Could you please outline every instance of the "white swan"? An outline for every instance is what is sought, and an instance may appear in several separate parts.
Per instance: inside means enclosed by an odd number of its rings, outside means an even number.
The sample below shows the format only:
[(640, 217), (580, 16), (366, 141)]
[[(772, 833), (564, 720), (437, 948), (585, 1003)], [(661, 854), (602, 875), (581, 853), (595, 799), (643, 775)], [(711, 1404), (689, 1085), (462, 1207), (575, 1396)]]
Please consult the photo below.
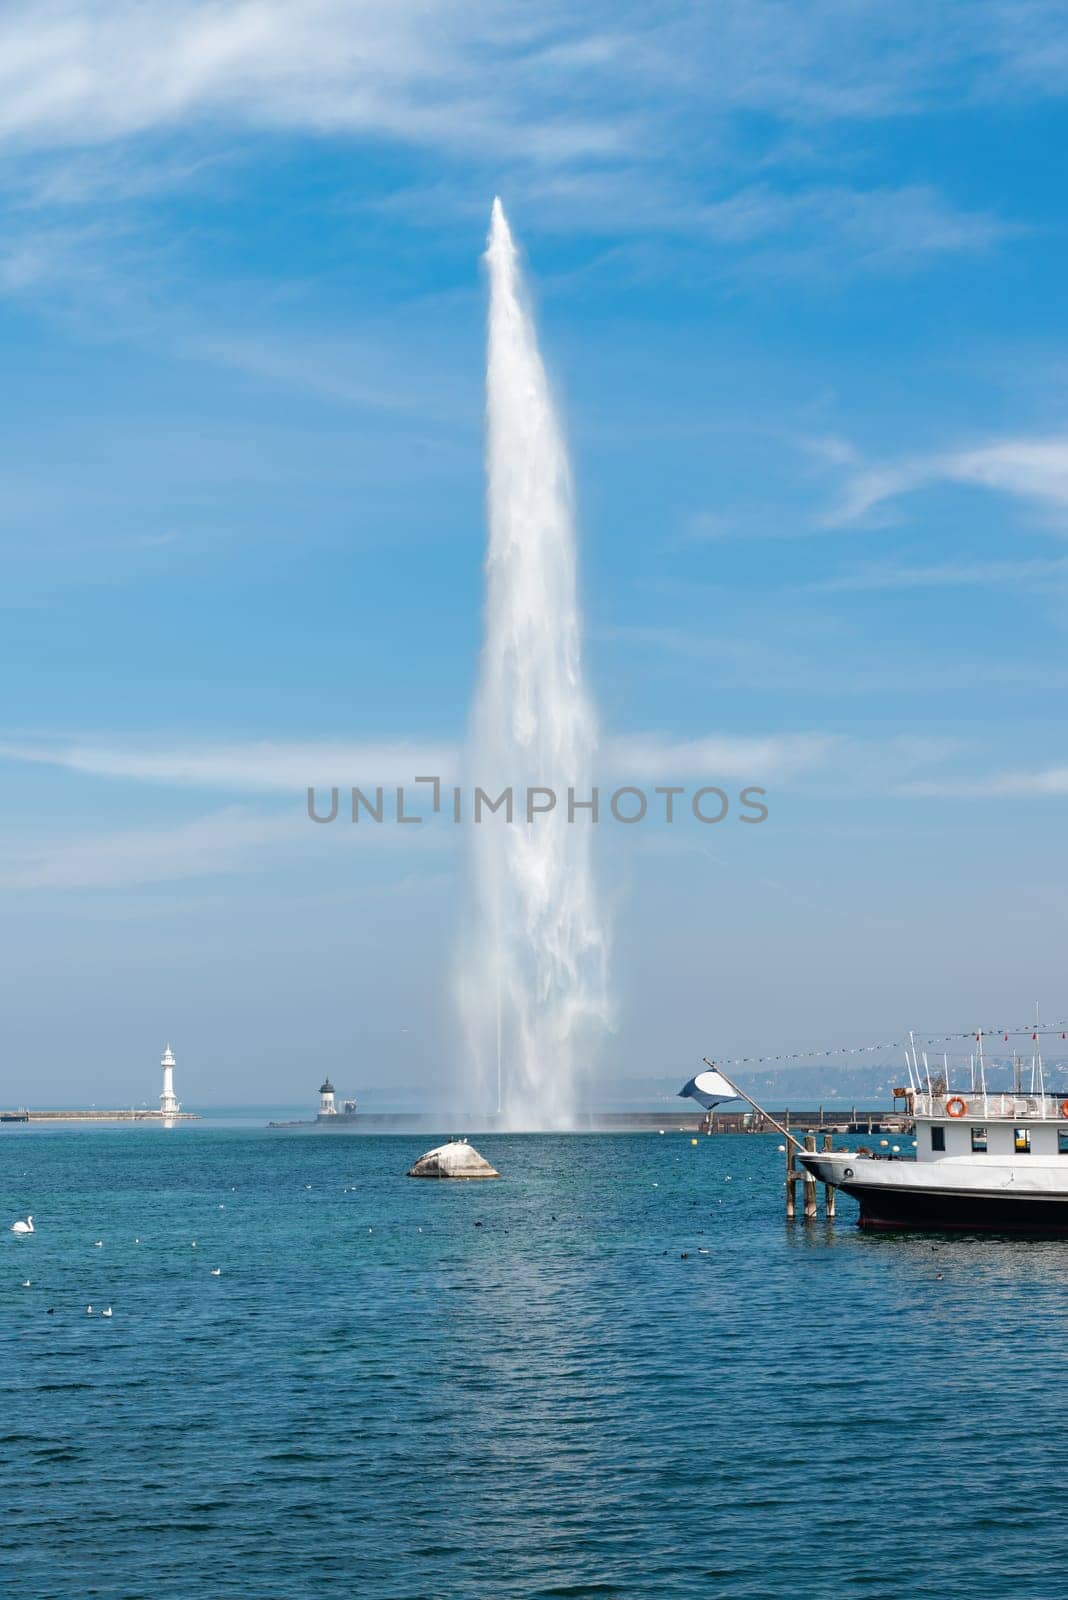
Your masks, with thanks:
[(21, 1283), (23, 1288), (27, 1288), (31, 1287), (31, 1280), (25, 1280)]
[(110, 1305), (100, 1313), (102, 1317), (109, 1318), (113, 1315), (112, 1309)]
[(90, 1303), (86, 1308), (86, 1315), (93, 1315), (93, 1309)]
[(98, 1240), (94, 1242), (94, 1247), (99, 1248), (103, 1247), (103, 1240)]
[(32, 1215), (29, 1215), (25, 1221), (19, 1220), (12, 1225), (10, 1231), (17, 1234), (31, 1234), (35, 1232)]
[(221, 1276), (221, 1268), (216, 1268), (211, 1270), (211, 1276)]

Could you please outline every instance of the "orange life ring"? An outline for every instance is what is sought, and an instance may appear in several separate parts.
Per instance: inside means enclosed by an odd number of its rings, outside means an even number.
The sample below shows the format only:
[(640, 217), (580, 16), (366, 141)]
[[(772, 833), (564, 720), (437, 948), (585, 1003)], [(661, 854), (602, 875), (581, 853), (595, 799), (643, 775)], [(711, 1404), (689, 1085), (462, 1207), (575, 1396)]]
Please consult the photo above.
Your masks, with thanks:
[(968, 1108), (965, 1100), (959, 1094), (946, 1099), (946, 1111), (949, 1118), (958, 1119), (966, 1116)]
[(1068, 1118), (1068, 1099), (1064, 1099), (1060, 1104), (1060, 1113), (1062, 1117)]

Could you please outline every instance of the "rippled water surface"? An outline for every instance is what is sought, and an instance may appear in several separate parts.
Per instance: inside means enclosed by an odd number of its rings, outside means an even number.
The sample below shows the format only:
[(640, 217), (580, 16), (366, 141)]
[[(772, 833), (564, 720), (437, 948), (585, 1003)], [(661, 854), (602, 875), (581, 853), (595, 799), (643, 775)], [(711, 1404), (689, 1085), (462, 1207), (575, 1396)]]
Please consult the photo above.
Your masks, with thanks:
[[(0, 1316), (4, 1402), (0, 1423), (0, 1592), (9, 1600), (169, 1600), (566, 1596), (653, 1597), (1056, 1597), (1064, 1591), (1068, 1243), (860, 1234), (848, 1200), (836, 1224), (785, 1225), (775, 1138), (661, 1136), (486, 1137), (477, 1144), (505, 1176), (482, 1186), (409, 1181), (402, 1175), (429, 1138), (312, 1136), (196, 1127), (0, 1131)], [(5, 1229), (29, 1210), (40, 1231), (22, 1240)], [(111, 1320), (84, 1312), (112, 1304)]]

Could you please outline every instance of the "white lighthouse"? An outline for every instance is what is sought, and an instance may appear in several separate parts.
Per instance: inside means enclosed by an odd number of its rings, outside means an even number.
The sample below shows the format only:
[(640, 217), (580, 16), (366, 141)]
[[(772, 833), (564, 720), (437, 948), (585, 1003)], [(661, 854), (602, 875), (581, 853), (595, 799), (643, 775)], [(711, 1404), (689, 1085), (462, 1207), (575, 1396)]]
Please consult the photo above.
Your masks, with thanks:
[(328, 1076), (320, 1088), (320, 1101), (319, 1118), (337, 1116), (337, 1110), (335, 1096), (336, 1092)]
[(174, 1115), (180, 1112), (180, 1105), (175, 1095), (173, 1077), (175, 1064), (175, 1058), (169, 1045), (165, 1049), (161, 1063), (163, 1071), (163, 1086), (160, 1098), (161, 1114), (165, 1117)]

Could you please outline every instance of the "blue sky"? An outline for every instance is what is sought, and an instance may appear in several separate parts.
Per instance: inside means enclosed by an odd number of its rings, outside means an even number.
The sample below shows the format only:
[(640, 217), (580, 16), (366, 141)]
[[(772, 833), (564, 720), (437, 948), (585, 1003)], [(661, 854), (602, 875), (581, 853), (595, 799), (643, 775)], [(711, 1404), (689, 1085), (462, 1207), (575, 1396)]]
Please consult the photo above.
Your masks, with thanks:
[(458, 1046), (450, 987), (465, 859), (449, 830), (313, 830), (304, 818), (304, 785), (345, 764), (366, 781), (395, 781), (416, 758), (450, 761), (465, 735), (481, 633), (483, 284), (479, 263), (493, 194), (501, 193), (523, 247), (575, 461), (589, 670), (607, 746), (645, 775), (768, 787), (766, 826), (606, 831), (599, 849), (612, 903), (616, 1031), (604, 1058), (613, 1075), (683, 1081), (701, 1054), (775, 1052), (1027, 1017), (1035, 997), (1063, 1015), (1068, 330), (1064, 310), (1067, 16), (1063, 5), (668, 4), (564, 5), (146, 4), (14, 4), (0, 21), (0, 331), (5, 353), (0, 468), (3, 836), (0, 842), (0, 985), (6, 1101), (149, 1097), (169, 1037), (186, 1101), (307, 1101), (325, 1069), (345, 1088), (418, 1101), (451, 1072)]

